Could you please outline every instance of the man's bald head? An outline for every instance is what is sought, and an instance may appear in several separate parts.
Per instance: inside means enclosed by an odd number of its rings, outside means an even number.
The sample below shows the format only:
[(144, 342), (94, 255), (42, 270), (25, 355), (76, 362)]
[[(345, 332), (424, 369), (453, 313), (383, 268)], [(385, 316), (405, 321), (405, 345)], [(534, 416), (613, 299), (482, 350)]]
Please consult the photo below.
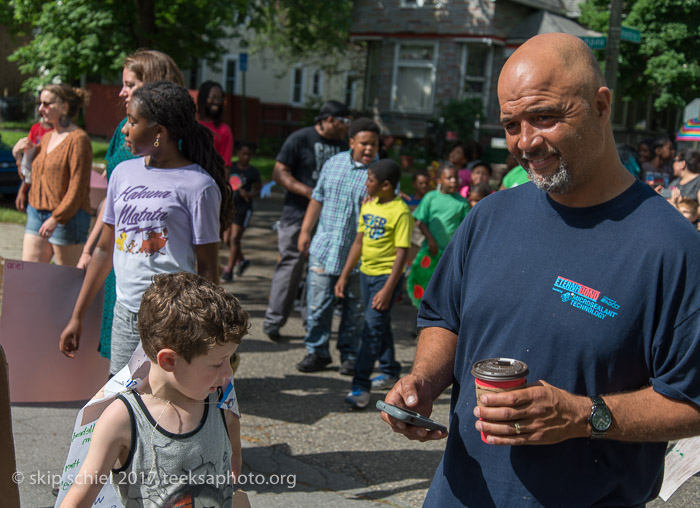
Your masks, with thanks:
[(580, 96), (587, 97), (606, 84), (598, 63), (589, 47), (579, 38), (568, 34), (558, 33), (548, 33), (533, 37), (527, 41), (516, 50), (505, 63), (499, 79), (499, 97), (501, 97), (501, 90), (502, 82), (508, 78), (520, 81), (524, 79), (531, 80), (535, 78), (542, 80), (544, 84), (556, 82), (560, 86), (564, 86)]
[(498, 95), (501, 112), (500, 120), (505, 129), (508, 148), (526, 170), (534, 183), (564, 204), (571, 206), (586, 206), (597, 203), (611, 190), (621, 190), (615, 186), (621, 182), (627, 185), (626, 172), (618, 156), (610, 123), (611, 93), (606, 87), (599, 67), (589, 48), (578, 37), (557, 33), (551, 33), (533, 37), (516, 50), (505, 64), (499, 77)]

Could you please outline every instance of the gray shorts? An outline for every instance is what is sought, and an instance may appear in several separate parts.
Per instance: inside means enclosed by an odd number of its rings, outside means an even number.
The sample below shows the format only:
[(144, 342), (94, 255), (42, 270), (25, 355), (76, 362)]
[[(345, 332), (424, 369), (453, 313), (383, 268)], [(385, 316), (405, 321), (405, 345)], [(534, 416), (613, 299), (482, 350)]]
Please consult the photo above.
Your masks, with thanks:
[(114, 306), (111, 341), (110, 374), (114, 375), (120, 371), (128, 362), (140, 342), (140, 337), (137, 324), (137, 314), (132, 312), (123, 305), (117, 300)]

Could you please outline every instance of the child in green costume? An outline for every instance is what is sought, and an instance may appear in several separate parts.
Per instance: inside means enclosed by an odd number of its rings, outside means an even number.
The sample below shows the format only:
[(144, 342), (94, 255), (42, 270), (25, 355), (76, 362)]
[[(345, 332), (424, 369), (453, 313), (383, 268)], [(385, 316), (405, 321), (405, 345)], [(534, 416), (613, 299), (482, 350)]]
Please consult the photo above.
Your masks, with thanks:
[(407, 282), (409, 296), (414, 306), (418, 308), (424, 292), (443, 251), (470, 209), (469, 202), (458, 193), (459, 184), (456, 168), (449, 166), (443, 166), (440, 171), (439, 178), (439, 190), (428, 192), (423, 198), (417, 209), (413, 213), (414, 217), (419, 223), (419, 227), (426, 239), (417, 254), (411, 266)]

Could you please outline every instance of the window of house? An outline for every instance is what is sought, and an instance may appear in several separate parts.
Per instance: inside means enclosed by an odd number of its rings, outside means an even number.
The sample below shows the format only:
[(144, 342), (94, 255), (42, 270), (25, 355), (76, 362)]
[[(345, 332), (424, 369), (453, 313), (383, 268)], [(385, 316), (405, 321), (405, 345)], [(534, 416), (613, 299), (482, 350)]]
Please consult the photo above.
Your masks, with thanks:
[(380, 85), (381, 41), (369, 41), (367, 44), (367, 58), (364, 107), (370, 109), (377, 105)]
[(361, 77), (354, 75), (346, 75), (345, 100), (345, 104), (351, 109), (360, 109), (360, 95)]
[(301, 67), (295, 67), (292, 71), (292, 82), (291, 97), (290, 102), (293, 104), (301, 104), (303, 101), (304, 79), (304, 69)]
[(462, 88), (461, 93), (461, 97), (481, 97), (485, 108), (488, 106), (492, 70), (493, 56), (493, 46), (483, 43), (465, 43), (462, 47), (462, 55), (460, 68)]
[(392, 85), (392, 94), (391, 109), (397, 111), (423, 113), (432, 113), (437, 62), (437, 43), (413, 43), (398, 43), (395, 48), (395, 60)]
[(322, 96), (322, 70), (317, 70), (313, 73), (312, 86), (312, 94), (315, 96)]
[(237, 59), (232, 56), (225, 56), (224, 58), (223, 73), (224, 71), (223, 82), (223, 86), (226, 93), (236, 94), (237, 76)]
[(401, 0), (401, 7), (406, 8), (418, 8), (426, 6), (427, 7), (439, 7), (443, 4), (443, 0)]
[(490, 71), (492, 59), (492, 47), (485, 44), (473, 44), (469, 43), (463, 45), (462, 60), (463, 87), (462, 92), (466, 95), (484, 95), (488, 88), (488, 81), (490, 78)]

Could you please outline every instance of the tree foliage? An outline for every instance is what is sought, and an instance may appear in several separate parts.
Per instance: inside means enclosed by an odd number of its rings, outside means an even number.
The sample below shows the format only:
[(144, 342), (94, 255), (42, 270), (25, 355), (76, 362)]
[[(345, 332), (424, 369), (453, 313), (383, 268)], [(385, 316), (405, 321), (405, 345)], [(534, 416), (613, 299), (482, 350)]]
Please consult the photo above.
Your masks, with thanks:
[[(620, 44), (619, 74), (618, 81), (628, 98), (641, 99), (651, 94), (655, 95), (654, 107), (658, 110), (684, 107), (689, 102), (700, 95), (700, 0), (626, 0), (623, 5), (624, 16), (622, 25), (642, 31), (642, 41), (639, 45), (624, 41)], [(609, 18), (609, 0), (587, 0), (581, 7), (581, 16), (579, 20), (582, 24), (600, 32), (607, 33)]]
[(324, 61), (332, 61), (344, 55), (348, 46), (353, 4), (351, 0), (332, 0), (328, 1), (310, 0), (267, 0), (263, 1), (251, 2), (248, 27), (256, 34), (251, 42), (253, 49), (271, 48), (277, 57), (290, 62), (297, 62), (304, 59), (314, 59), (316, 64), (323, 65)]
[(18, 34), (33, 33), (33, 39), (10, 57), (19, 63), (20, 71), (31, 76), (24, 84), (25, 90), (33, 90), (50, 81), (72, 81), (84, 74), (110, 74), (119, 70), (124, 57), (140, 48), (158, 49), (171, 55), (182, 69), (193, 68), (198, 59), (215, 60), (226, 51), (221, 42), (228, 38), (252, 33), (251, 42), (259, 47), (269, 47), (281, 57), (291, 60), (317, 53), (330, 55), (342, 52), (347, 43), (352, 5), (351, 0), (334, 0), (335, 8), (329, 8), (329, 3), (315, 0), (82, 0), (0, 0), (1, 22), (12, 22), (11, 29)]
[(459, 139), (463, 141), (472, 139), (475, 126), (475, 121), (483, 117), (483, 103), (481, 97), (468, 97), (461, 99), (450, 99), (448, 102), (439, 104), (439, 109), (440, 115), (444, 120), (444, 126), (446, 130), (456, 132)]

